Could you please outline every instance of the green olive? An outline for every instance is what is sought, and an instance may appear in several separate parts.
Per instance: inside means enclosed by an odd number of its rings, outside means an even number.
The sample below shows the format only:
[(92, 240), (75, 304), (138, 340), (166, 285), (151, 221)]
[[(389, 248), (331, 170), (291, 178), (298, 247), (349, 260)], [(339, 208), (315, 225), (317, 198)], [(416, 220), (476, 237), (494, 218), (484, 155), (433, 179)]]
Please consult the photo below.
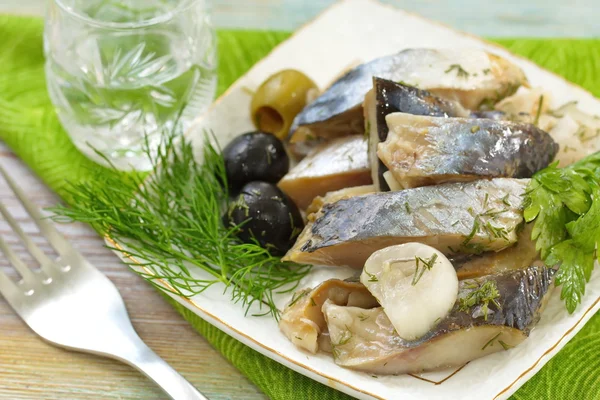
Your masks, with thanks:
[(260, 85), (254, 94), (251, 103), (251, 117), (256, 128), (264, 132), (272, 133), (277, 137), (282, 140), (286, 138), (290, 127), (296, 115), (304, 108), (307, 103), (307, 99), (312, 96), (317, 88), (316, 84), (304, 74), (296, 70), (288, 69), (290, 70), (283, 70), (272, 75)]

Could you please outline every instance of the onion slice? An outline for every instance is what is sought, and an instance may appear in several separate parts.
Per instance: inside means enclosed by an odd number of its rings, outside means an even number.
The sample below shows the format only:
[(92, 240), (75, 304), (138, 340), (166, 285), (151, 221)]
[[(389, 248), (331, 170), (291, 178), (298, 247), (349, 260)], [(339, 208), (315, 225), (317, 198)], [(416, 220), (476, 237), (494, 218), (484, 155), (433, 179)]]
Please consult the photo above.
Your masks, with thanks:
[(419, 243), (406, 243), (385, 248), (375, 252), (366, 261), (360, 280), (380, 303), (389, 319), (400, 337), (406, 340), (415, 340), (421, 337), (429, 331), (446, 316), (453, 307), (458, 297), (458, 280), (456, 272), (450, 261), (439, 251), (429, 246)]

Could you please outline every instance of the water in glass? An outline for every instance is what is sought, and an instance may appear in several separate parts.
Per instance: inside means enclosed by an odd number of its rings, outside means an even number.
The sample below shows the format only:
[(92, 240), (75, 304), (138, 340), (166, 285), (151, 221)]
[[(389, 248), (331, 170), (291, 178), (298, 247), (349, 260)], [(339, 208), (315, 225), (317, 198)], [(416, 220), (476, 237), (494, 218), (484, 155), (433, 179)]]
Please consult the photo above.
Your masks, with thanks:
[(45, 31), (46, 72), (50, 96), (56, 108), (61, 122), (77, 147), (89, 157), (102, 162), (96, 151), (100, 152), (120, 168), (144, 170), (151, 166), (144, 152), (145, 143), (155, 150), (166, 131), (184, 131), (212, 100), (216, 89), (215, 40), (203, 0), (152, 0), (125, 1), (55, 0), (49, 11)]

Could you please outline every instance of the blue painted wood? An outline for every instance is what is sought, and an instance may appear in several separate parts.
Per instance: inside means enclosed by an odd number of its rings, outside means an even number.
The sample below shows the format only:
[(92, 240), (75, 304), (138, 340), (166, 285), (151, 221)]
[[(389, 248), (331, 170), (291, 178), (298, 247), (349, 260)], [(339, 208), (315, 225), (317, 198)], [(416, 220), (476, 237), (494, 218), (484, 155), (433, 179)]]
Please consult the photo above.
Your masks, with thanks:
[[(492, 37), (600, 37), (600, 0), (500, 0), (496, 1), (484, 0), (382, 0), (385, 2), (476, 35)], [(316, 15), (336, 0), (212, 0), (214, 11), (214, 19), (217, 26), (236, 28), (235, 27), (293, 30)]]
[[(600, 37), (600, 0), (414, 0), (382, 0), (382, 1), (476, 35), (492, 37)], [(236, 28), (294, 30), (324, 9), (336, 0), (207, 0), (212, 4), (215, 24), (220, 27)], [(0, 0), (0, 12), (14, 12), (39, 15), (43, 14), (45, 0)]]

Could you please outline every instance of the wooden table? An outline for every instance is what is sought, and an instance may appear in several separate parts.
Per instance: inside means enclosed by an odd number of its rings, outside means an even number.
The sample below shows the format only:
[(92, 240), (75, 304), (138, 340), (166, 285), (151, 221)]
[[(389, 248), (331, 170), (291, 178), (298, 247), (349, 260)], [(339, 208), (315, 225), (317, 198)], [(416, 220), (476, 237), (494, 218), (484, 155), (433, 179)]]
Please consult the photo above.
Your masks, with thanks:
[[(43, 342), (29, 330), (0, 297), (0, 398), (13, 400), (30, 399), (160, 399), (164, 397), (158, 389), (137, 372), (121, 363), (98, 357), (61, 350)], [(91, 229), (79, 224), (59, 227), (73, 244), (95, 265), (102, 269), (118, 287), (128, 307), (134, 326), (144, 340), (162, 357), (212, 399), (264, 399), (263, 395), (200, 336), (151, 288), (129, 270), (109, 251), (103, 247), (103, 242)], [(600, 36), (600, 24), (595, 23), (600, 10), (597, 0), (580, 0), (576, 3), (559, 0), (512, 0), (492, 3), (475, 0), (448, 1), (434, 0), (419, 2), (406, 0), (389, 2), (476, 34), (490, 36), (528, 36), (583, 37)], [(328, 0), (213, 0), (215, 21), (220, 27), (250, 28), (293, 29), (334, 1)], [(0, 162), (27, 190), (38, 205), (45, 207), (55, 204), (58, 199), (0, 142)], [(16, 213), (28, 233), (33, 234), (36, 242), (49, 249), (4, 183), (0, 181), (0, 200)], [(0, 0), (0, 12), (25, 13), (39, 15), (43, 13), (43, 0)], [(0, 234), (13, 244), (23, 258), (31, 259), (5, 224), (0, 223)], [(6, 260), (0, 256), (0, 269), (7, 266)]]

